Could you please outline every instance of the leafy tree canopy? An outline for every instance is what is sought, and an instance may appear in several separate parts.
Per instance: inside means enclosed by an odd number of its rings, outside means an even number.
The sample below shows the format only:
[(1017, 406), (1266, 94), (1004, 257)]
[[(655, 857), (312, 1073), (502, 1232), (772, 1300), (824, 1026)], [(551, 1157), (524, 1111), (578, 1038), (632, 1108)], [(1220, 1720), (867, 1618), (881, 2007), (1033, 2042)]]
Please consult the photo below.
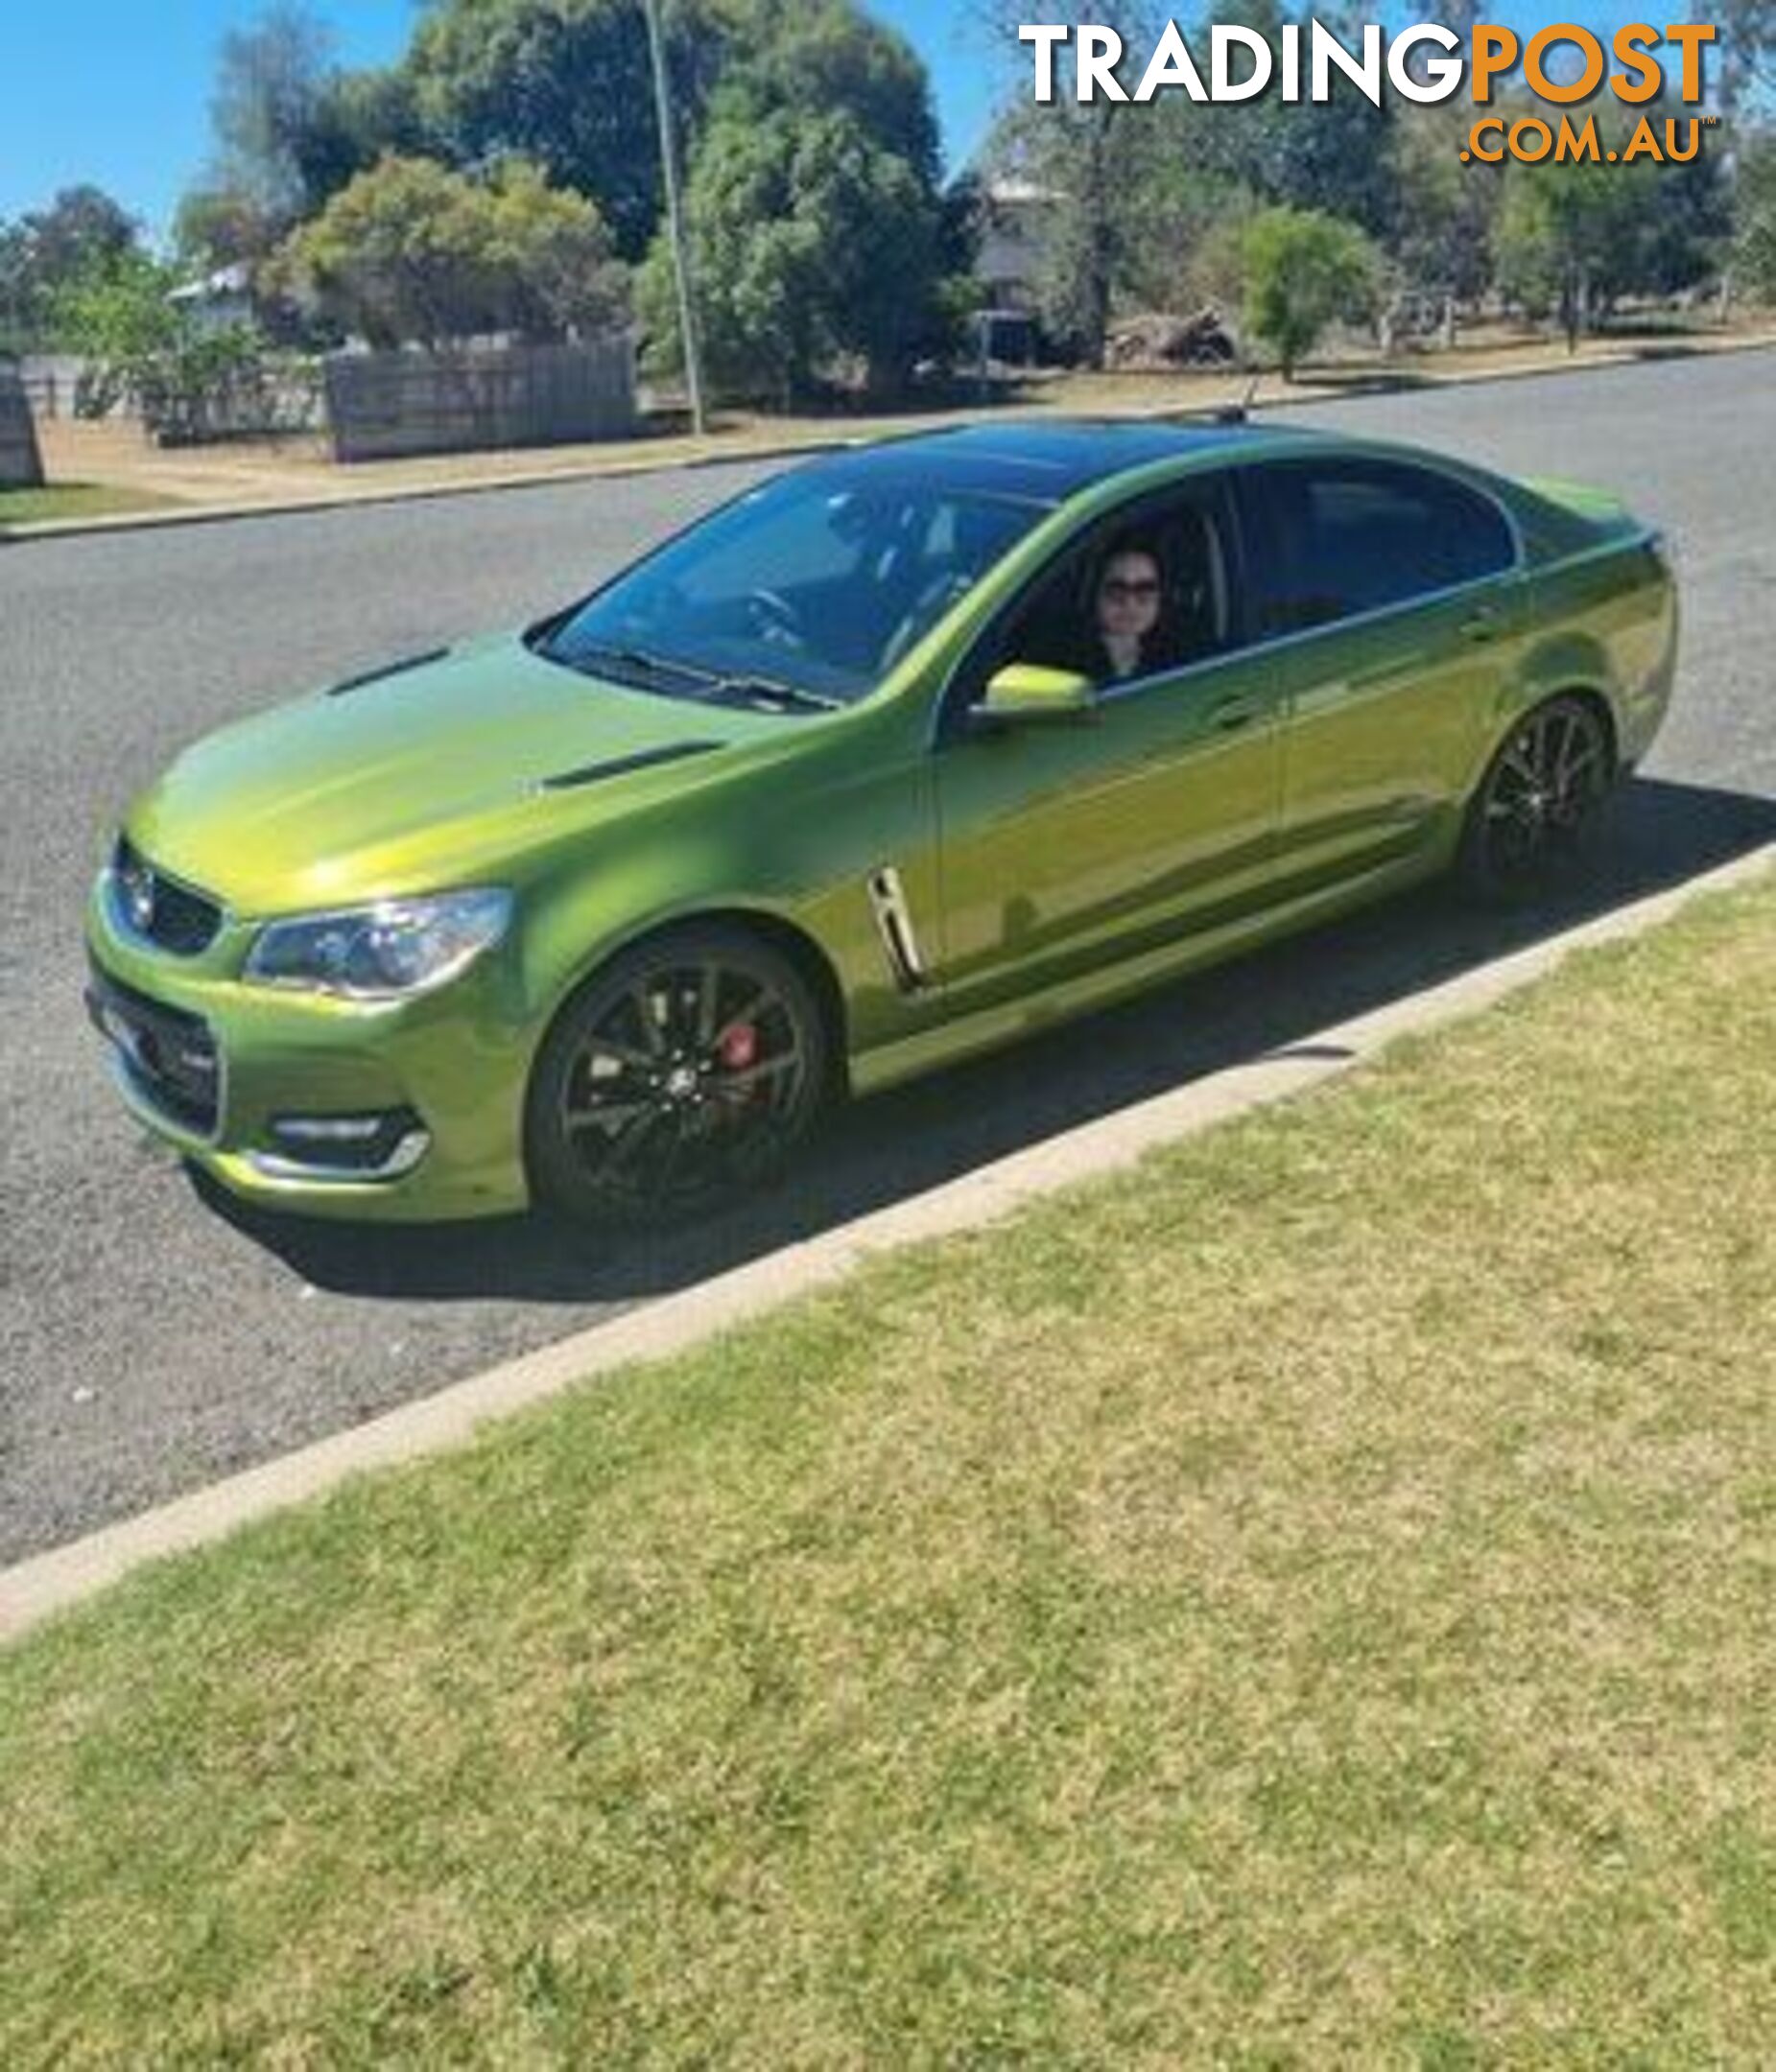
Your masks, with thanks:
[(935, 188), (940, 176), (940, 138), (924, 64), (904, 38), (844, 0), (803, 0), (801, 5), (777, 14), (763, 8), (754, 11), (746, 35), (735, 36), (713, 113), (752, 121), (783, 108), (800, 108), (816, 115), (842, 109), (881, 150), (903, 158), (920, 180)]
[[(407, 65), (422, 118), (446, 155), (464, 165), (504, 153), (523, 154), (540, 165), (555, 183), (596, 198), (625, 259), (643, 253), (663, 207), (647, 20), (637, 0), (436, 0), (419, 24)], [(695, 128), (723, 64), (738, 10), (730, 0), (681, 0), (664, 12), (665, 53), (673, 108), (680, 127)]]
[(228, 31), (222, 40), (210, 113), (218, 152), (214, 185), (249, 202), (265, 220), (296, 222), (310, 200), (302, 159), (332, 70), (332, 35), (318, 17), (293, 0), (276, 0), (252, 26)]
[(1372, 316), (1379, 285), (1380, 254), (1361, 227), (1320, 212), (1279, 207), (1261, 212), (1247, 224), (1244, 237), (1247, 330), (1275, 351), (1286, 379), (1292, 379), (1296, 366), (1335, 320), (1361, 322)]
[(47, 207), (22, 216), (10, 225), (0, 223), (0, 344), (25, 348), (57, 341), (66, 293), (74, 283), (123, 265), (140, 252), (138, 224), (114, 199), (94, 185), (84, 184), (61, 190)]
[(609, 234), (591, 201), (551, 186), (540, 169), (522, 160), (503, 161), (485, 181), (473, 181), (430, 160), (391, 156), (358, 177), (291, 239), (272, 268), (275, 285), (310, 302), (330, 321), (382, 347), (415, 341), (435, 346), (485, 332), (509, 330), (533, 339), (604, 328), (624, 316), (627, 287), (623, 270), (612, 261)]
[[(780, 107), (754, 121), (714, 119), (698, 151), (686, 200), (701, 345), (713, 380), (741, 392), (787, 401), (809, 392), (837, 361), (853, 360), (874, 390), (893, 388), (919, 351), (935, 341), (945, 323), (942, 212), (935, 195), (907, 159), (882, 146), (851, 111)], [(673, 360), (677, 338), (669, 257), (662, 243), (651, 256), (642, 283), (641, 311), (659, 345), (655, 359)]]
[[(1607, 315), (1620, 299), (1634, 294), (1669, 294), (1695, 286), (1709, 276), (1729, 247), (1733, 219), (1720, 167), (1715, 158), (1700, 154), (1693, 163), (1659, 164), (1647, 157), (1622, 164), (1523, 164), (1509, 168), (1493, 240), (1495, 278), (1504, 294), (1535, 316), (1557, 312), (1571, 340)], [(1602, 111), (1598, 120), (1602, 147), (1623, 149), (1644, 114), (1661, 128), (1669, 107), (1655, 105), (1629, 112)]]
[(417, 153), (428, 147), (414, 85), (403, 68), (346, 71), (334, 65), (332, 32), (300, 0), (277, 0), (250, 25), (232, 31), (223, 38), (210, 110), (215, 152), (204, 176), (182, 200), (175, 227), (175, 247), (189, 263), (208, 268), (264, 259), (296, 224), (315, 214), (355, 177), (390, 152)]

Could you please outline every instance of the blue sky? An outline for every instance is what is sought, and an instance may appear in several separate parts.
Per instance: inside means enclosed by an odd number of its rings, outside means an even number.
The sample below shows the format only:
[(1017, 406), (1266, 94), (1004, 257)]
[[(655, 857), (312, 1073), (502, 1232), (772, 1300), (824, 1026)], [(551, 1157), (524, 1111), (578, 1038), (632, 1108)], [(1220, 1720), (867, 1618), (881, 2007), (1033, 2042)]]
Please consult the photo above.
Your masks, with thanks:
[[(60, 186), (89, 179), (107, 189), (156, 230), (166, 226), (178, 195), (201, 168), (207, 152), (207, 105), (218, 42), (227, 29), (252, 20), (261, 11), (258, 0), (11, 0), (0, 12), (0, 218), (40, 205)], [(931, 72), (952, 169), (965, 162), (983, 136), (997, 98), (1023, 77), (1009, 35), (997, 49), (967, 0), (875, 0), (870, 11), (899, 28), (918, 49)], [(416, 9), (415, 0), (319, 0), (314, 11), (333, 24), (341, 60), (353, 65), (390, 61), (403, 50)], [(1644, 7), (1504, 1), (1485, 10), (1485, 18), (1524, 26), (1576, 19), (1605, 30), (1646, 15)], [(1435, 19), (1434, 0), (1418, 7), (1377, 7), (1370, 19)], [(1032, 6), (1021, 19), (1093, 18), (1093, 9)]]

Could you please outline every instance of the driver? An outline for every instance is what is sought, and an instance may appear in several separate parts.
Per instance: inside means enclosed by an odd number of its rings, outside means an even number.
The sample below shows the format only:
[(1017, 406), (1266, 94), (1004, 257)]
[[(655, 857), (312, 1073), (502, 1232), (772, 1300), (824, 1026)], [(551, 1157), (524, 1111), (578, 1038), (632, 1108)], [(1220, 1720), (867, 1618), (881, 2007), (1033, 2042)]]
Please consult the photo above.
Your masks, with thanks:
[(1097, 681), (1119, 681), (1138, 675), (1162, 665), (1160, 630), (1165, 602), (1165, 586), (1158, 551), (1143, 538), (1129, 537), (1113, 546), (1100, 566), (1093, 593), (1094, 624), (1088, 671)]

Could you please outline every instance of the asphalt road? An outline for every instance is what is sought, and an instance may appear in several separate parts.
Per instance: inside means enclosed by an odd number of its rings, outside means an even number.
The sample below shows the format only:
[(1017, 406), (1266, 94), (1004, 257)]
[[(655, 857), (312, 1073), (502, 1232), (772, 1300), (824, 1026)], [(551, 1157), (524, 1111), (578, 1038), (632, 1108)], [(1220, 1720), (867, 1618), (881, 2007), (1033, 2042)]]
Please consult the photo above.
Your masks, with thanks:
[(1693, 873), (1776, 835), (1776, 355), (1759, 354), (1342, 402), (1314, 419), (1432, 443), (1512, 470), (1568, 475), (1615, 486), (1669, 529), (1683, 572), (1688, 620), (1679, 700), (1652, 765), (1622, 799), (1612, 859), (1556, 913), (1505, 928), (1426, 894), (1027, 1047), (866, 1105), (842, 1118), (798, 1182), (746, 1213), (674, 1238), (605, 1243), (533, 1219), (394, 1235), (252, 1219), (217, 1200), (129, 1122), (112, 1097), (81, 1011), (80, 910), (117, 810), (186, 741), (297, 689), (422, 644), (534, 616), (761, 471), (740, 467), (0, 548), (0, 846), (6, 908), (0, 961), (6, 1130), (0, 1236), (0, 1561), (21, 1556), (346, 1424), (634, 1303), (1198, 1073), (1278, 1046), (1557, 925)]

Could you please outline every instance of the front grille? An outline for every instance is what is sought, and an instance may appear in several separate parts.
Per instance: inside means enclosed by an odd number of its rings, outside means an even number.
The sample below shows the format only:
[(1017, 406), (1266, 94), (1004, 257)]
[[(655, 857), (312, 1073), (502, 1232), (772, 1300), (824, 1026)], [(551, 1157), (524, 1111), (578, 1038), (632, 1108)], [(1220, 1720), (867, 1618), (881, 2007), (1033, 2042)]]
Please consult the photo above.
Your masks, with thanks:
[(196, 956), (210, 947), (223, 926), (222, 906), (205, 894), (160, 872), (125, 837), (118, 837), (112, 867), (118, 914), (130, 932), (176, 955)]
[(187, 1130), (205, 1137), (215, 1134), (220, 1115), (220, 1059), (213, 1035), (202, 1018), (148, 998), (94, 967), (86, 1001), (95, 1024), (110, 1042), (132, 1087), (152, 1107)]

